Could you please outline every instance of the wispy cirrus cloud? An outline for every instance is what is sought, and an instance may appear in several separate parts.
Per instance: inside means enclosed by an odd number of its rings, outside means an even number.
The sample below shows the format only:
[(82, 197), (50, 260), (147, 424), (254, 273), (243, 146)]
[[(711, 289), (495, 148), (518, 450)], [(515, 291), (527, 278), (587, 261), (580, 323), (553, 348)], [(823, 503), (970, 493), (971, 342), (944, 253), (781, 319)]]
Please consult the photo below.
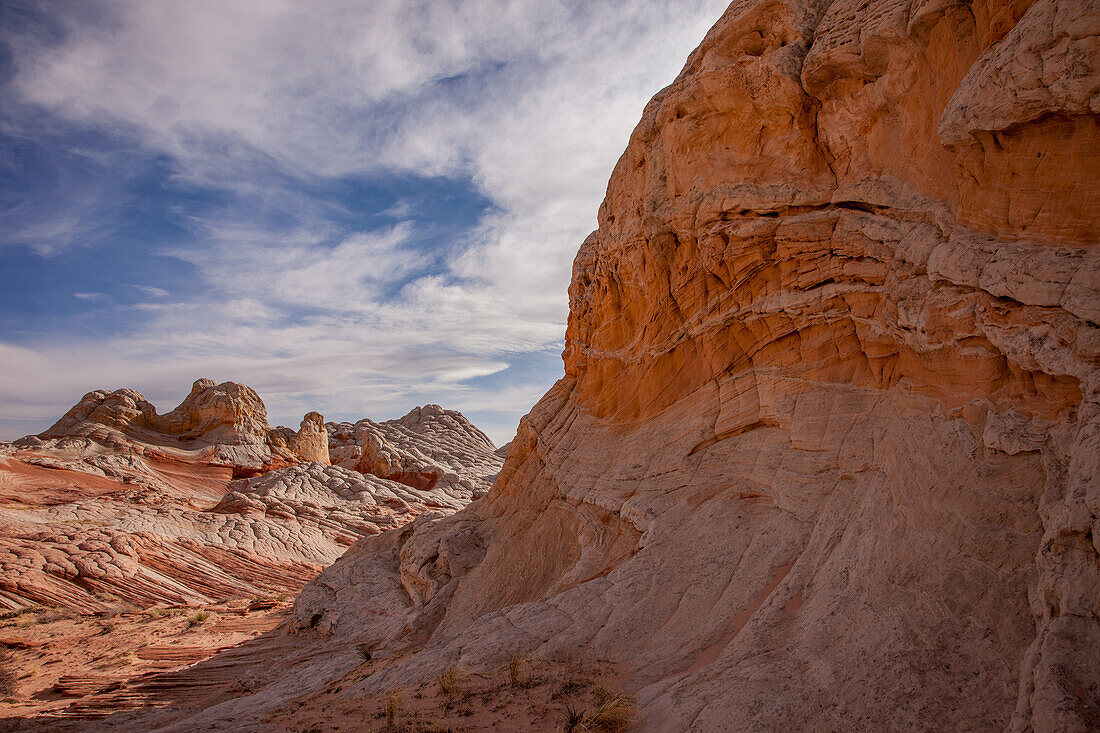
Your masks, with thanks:
[[(110, 3), (14, 3), (0, 25), (8, 59), (0, 76), (0, 165), (15, 183), (0, 191), (0, 230), (0, 260), (48, 285), (24, 296), (36, 309), (0, 299), (0, 368), (9, 376), (0, 401), (9, 436), (38, 418), (43, 426), (91, 387), (133, 385), (158, 400), (179, 399), (198, 375), (242, 381), (259, 388), (276, 420), (292, 424), (308, 408), (332, 417), (391, 416), (429, 399), (468, 411), (502, 443), (534, 400), (559, 375), (571, 257), (591, 227), (610, 172), (648, 98), (671, 79), (725, 5), (721, 0), (568, 2), (526, 0), (269, 2), (121, 0)], [(51, 180), (36, 179), (33, 170), (55, 171)]]

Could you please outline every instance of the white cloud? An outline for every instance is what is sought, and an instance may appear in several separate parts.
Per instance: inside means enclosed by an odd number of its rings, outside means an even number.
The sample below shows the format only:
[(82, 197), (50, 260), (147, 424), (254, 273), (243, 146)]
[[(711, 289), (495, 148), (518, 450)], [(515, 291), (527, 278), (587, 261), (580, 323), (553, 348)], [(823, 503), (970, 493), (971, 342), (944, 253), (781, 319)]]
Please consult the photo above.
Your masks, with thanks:
[(130, 286), (142, 294), (151, 298), (162, 299), (168, 296), (169, 292), (161, 287), (138, 285), (135, 284)]
[(267, 303), (342, 311), (361, 310), (376, 303), (379, 289), (408, 276), (426, 264), (426, 258), (416, 250), (405, 246), (411, 228), (406, 224), (400, 224), (387, 230), (354, 233), (330, 247), (326, 243), (326, 232), (297, 231), (278, 233), (262, 230), (251, 230), (231, 225), (207, 226), (210, 247), (200, 250), (176, 249), (171, 254), (198, 267), (207, 281), (219, 291)]
[[(191, 379), (206, 374), (256, 383), (278, 420), (297, 424), (293, 414), (316, 407), (360, 414), (404, 412), (420, 394), (501, 411), (500, 398), (514, 399), (512, 425), (549, 383), (545, 376), (496, 396), (469, 390), (463, 381), (504, 369), (513, 353), (544, 351), (563, 339), (571, 258), (594, 222), (608, 176), (648, 98), (671, 79), (726, 5), (722, 0), (579, 2), (500, 0), (434, 2), (331, 0), (325, 2), (192, 0), (122, 0), (100, 22), (71, 18), (64, 43), (22, 51), (15, 83), (24, 100), (78, 123), (128, 135), (152, 154), (170, 155), (178, 182), (227, 191), (269, 209), (292, 209), (301, 225), (284, 231), (237, 208), (192, 222), (202, 245), (172, 254), (194, 265), (207, 290), (168, 304), (160, 288), (139, 288), (153, 300), (140, 306), (148, 320), (140, 332), (106, 342), (58, 343), (47, 335), (29, 352), (0, 351), (8, 385), (25, 383), (44, 421), (92, 386), (133, 384), (165, 397), (186, 392)], [(327, 223), (325, 203), (306, 198), (284, 183), (388, 173), (469, 178), (495, 207), (476, 229), (433, 260), (411, 244), (413, 224), (348, 234)], [(410, 212), (406, 201), (388, 213), (401, 218)], [(14, 404), (10, 387), (0, 391), (4, 407)]]

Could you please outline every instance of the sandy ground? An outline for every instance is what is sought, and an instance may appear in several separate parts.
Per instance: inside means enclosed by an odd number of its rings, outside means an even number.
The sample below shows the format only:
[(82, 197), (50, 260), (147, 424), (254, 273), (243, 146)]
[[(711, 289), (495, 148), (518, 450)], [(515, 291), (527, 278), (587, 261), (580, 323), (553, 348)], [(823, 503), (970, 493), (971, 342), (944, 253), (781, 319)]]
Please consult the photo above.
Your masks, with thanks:
[[(0, 703), (0, 731), (48, 731), (93, 730), (97, 716), (127, 714), (150, 705), (186, 706), (203, 696), (235, 694), (207, 672), (191, 675), (187, 667), (274, 629), (289, 611), (290, 599), (264, 599), (261, 603), (241, 601), (216, 606), (111, 612), (97, 615), (42, 609), (7, 613), (0, 617), (0, 645), (15, 691)], [(265, 720), (274, 730), (301, 733), (356, 731), (437, 733), (479, 731), (566, 731), (572, 733), (612, 733), (630, 730), (639, 721), (632, 698), (621, 693), (620, 679), (611, 665), (572, 661), (531, 661), (518, 657), (494, 668), (448, 668), (424, 683), (371, 696), (360, 692), (356, 683), (404, 658), (367, 659), (319, 692), (288, 701)], [(598, 717), (611, 704), (622, 708), (611, 720)]]
[[(431, 733), (486, 731), (624, 731), (634, 728), (619, 716), (621, 724), (595, 717), (608, 700), (619, 700), (638, 723), (632, 698), (620, 695), (617, 677), (610, 665), (595, 665), (578, 662), (532, 662), (519, 658), (496, 668), (477, 669), (457, 668), (442, 671), (437, 678), (409, 688), (396, 689), (379, 696), (362, 696), (355, 693), (356, 682), (400, 658), (366, 660), (342, 679), (332, 683), (323, 693), (290, 702), (268, 720), (278, 729), (298, 733), (327, 733), (333, 731), (399, 731)], [(584, 717), (586, 727), (567, 727), (571, 712), (575, 720)]]

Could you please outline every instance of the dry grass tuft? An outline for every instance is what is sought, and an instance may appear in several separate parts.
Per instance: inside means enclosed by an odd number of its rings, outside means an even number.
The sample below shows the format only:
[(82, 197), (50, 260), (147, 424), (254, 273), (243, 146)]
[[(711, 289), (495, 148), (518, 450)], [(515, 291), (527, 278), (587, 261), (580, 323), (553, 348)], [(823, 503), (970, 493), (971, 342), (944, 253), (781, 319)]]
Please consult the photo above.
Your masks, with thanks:
[(597, 683), (592, 683), (591, 688), (591, 693), (596, 704), (601, 705), (610, 699), (620, 694)]
[(463, 692), (466, 681), (470, 674), (470, 670), (463, 665), (459, 664), (448, 668), (437, 675), (436, 681), (441, 691), (450, 698)]
[(561, 730), (565, 733), (587, 733), (588, 730), (585, 726), (585, 714), (581, 711), (576, 709), (570, 705), (567, 708), (561, 723)]
[(203, 623), (211, 616), (207, 611), (199, 611), (187, 617), (187, 627), (193, 627)]
[(12, 668), (14, 660), (11, 654), (7, 652), (0, 652), (0, 699), (10, 699), (15, 697), (17, 692), (16, 681), (16, 675)]
[(395, 690), (390, 695), (384, 708), (384, 716), (387, 727), (391, 729), (399, 729), (404, 703), (400, 690)]
[(508, 670), (511, 683), (514, 687), (518, 687), (527, 688), (532, 687), (535, 683), (530, 665), (523, 656), (515, 656), (508, 663)]
[(571, 706), (567, 707), (566, 713), (562, 720), (561, 727), (565, 733), (624, 733), (641, 721), (636, 704), (632, 698), (623, 694), (611, 691), (598, 685), (593, 685), (592, 693), (597, 706), (593, 711), (581, 711)]
[(598, 705), (597, 709), (591, 713), (586, 713), (584, 722), (585, 730), (612, 733), (620, 733), (627, 730), (638, 721), (638, 709), (633, 699), (625, 695), (616, 693), (608, 693)]

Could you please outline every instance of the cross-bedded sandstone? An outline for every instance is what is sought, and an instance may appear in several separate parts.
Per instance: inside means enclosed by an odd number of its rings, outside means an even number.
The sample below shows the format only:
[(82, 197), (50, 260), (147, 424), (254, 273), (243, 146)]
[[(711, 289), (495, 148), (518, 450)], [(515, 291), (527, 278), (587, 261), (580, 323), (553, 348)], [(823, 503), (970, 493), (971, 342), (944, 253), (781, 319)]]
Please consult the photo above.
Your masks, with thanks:
[(491, 442), (458, 413), (429, 405), (390, 423), (360, 422), (378, 434), (397, 434), (394, 457), (408, 463), (414, 456), (442, 473), (439, 485), (418, 487), (328, 464), (329, 437), (321, 414), (307, 413), (299, 431), (269, 427), (261, 398), (247, 386), (199, 380), (181, 406), (163, 416), (135, 390), (93, 391), (45, 433), (0, 447), (0, 606), (42, 605), (100, 612), (121, 602), (142, 608), (154, 605), (201, 605), (273, 593), (293, 593), (359, 538), (401, 526), (429, 508), (437, 514), (457, 511), (486, 486), (502, 462)]
[[(147, 720), (187, 726), (231, 724), (262, 729), (265, 717), (319, 692), (352, 699), (420, 683), (457, 663), (489, 668), (522, 653), (537, 660), (588, 657), (613, 663), (639, 700), (647, 730), (949, 730), (1086, 731), (1100, 725), (1100, 350), (1100, 10), (1083, 0), (736, 0), (691, 56), (680, 76), (648, 104), (610, 181), (598, 224), (574, 262), (564, 376), (525, 417), (489, 496), (450, 516), (423, 515), (408, 527), (363, 539), (304, 589), (294, 608), (294, 650), (277, 669), (257, 650), (248, 695), (221, 696), (202, 709), (152, 713)], [(394, 458), (388, 442), (346, 432), (355, 457), (394, 473), (421, 468)], [(355, 644), (386, 662), (343, 687), (360, 659)], [(332, 451), (335, 464), (354, 456), (342, 445)]]

